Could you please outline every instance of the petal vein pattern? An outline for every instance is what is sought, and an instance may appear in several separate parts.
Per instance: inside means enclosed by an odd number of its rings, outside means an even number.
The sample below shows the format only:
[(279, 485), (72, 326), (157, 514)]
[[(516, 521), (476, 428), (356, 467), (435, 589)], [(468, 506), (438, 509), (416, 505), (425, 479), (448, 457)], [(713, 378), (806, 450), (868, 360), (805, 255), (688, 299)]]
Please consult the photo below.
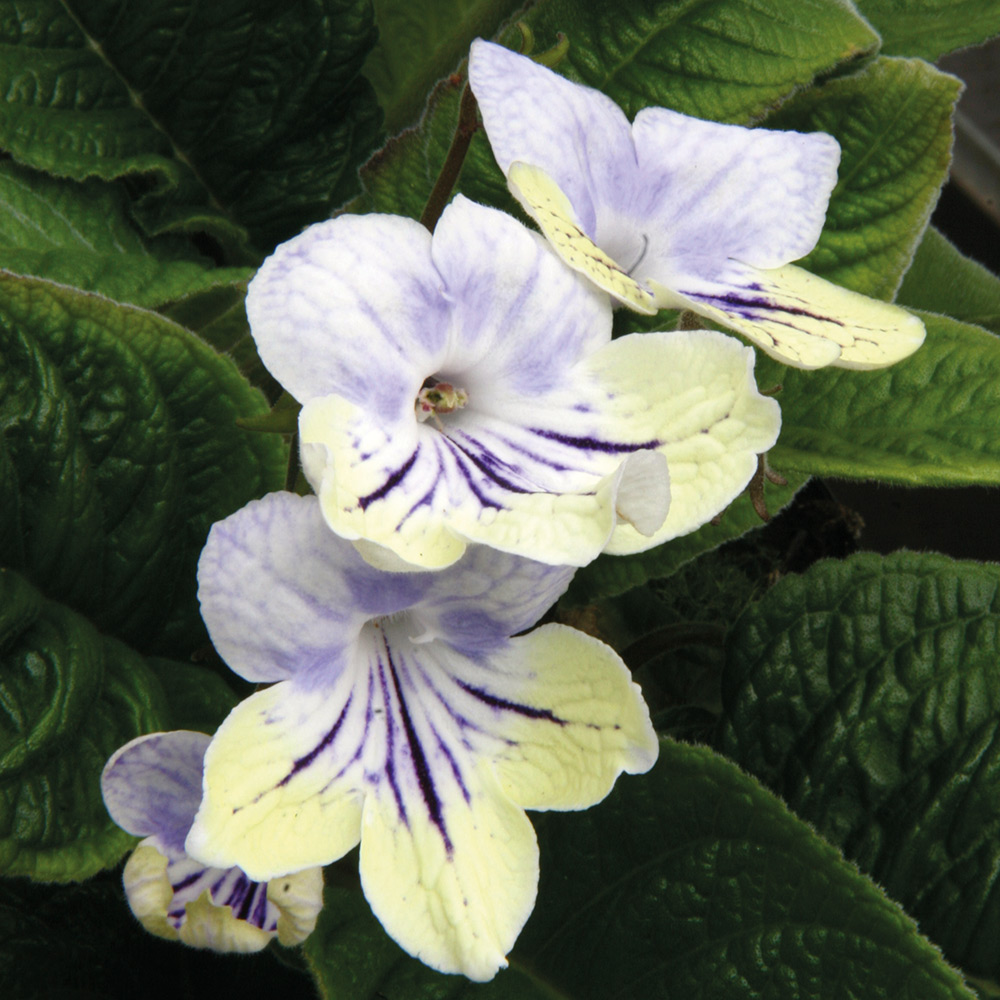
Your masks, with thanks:
[[(230, 595), (251, 572), (277, 591), (294, 585), (285, 569), (263, 564), (252, 554), (286, 546), (298, 559), (295, 571), (311, 593), (317, 576), (339, 575), (349, 581), (361, 606), (380, 582), (402, 582), (395, 605), (383, 601), (382, 612), (363, 621), (332, 602), (326, 622), (331, 635), (354, 621), (349, 643), (339, 635), (320, 669), (311, 657), (298, 673), (248, 698), (225, 720), (206, 753), (204, 797), (186, 844), (188, 853), (214, 865), (238, 865), (257, 881), (336, 860), (361, 841), (361, 883), (377, 917), (402, 946), (435, 968), (489, 980), (500, 967), (532, 908), (537, 884), (537, 845), (523, 808), (583, 809), (605, 797), (621, 771), (644, 771), (656, 760), (656, 741), (645, 705), (617, 655), (601, 643), (564, 626), (548, 626), (510, 638), (536, 619), (567, 585), (572, 572), (481, 547), (472, 548), (454, 567), (437, 573), (389, 575), (365, 563), (355, 549), (325, 528), (317, 499), (275, 494), (249, 506), (213, 528), (198, 575), (206, 623), (221, 653), (245, 651), (232, 637), (250, 628), (254, 605)], [(259, 616), (251, 623), (265, 649), (273, 649), (270, 621)]]
[[(271, 370), (303, 404), (299, 424), (303, 471), (320, 499), (326, 523), (382, 568), (437, 569), (452, 565), (473, 541), (556, 565), (585, 565), (604, 549), (623, 524), (645, 538), (662, 538), (672, 498), (666, 444), (676, 438), (676, 411), (660, 404), (679, 374), (681, 358), (672, 356), (676, 341), (632, 347), (633, 364), (652, 370), (637, 396), (639, 380), (604, 360), (614, 353), (608, 297), (561, 264), (539, 237), (507, 215), (459, 197), (446, 209), (432, 237), (391, 216), (344, 217), (315, 226), (276, 251), (251, 283), (247, 306), (255, 338)], [(767, 434), (733, 435), (728, 445), (745, 460), (729, 464), (723, 504), (741, 491), (753, 470), (756, 452), (770, 446), (778, 430), (777, 412), (741, 374), (741, 391), (771, 425)], [(718, 362), (745, 373), (745, 358), (729, 354)], [(383, 272), (388, 290), (380, 303), (372, 273)], [(695, 520), (703, 524), (722, 508), (704, 506)], [(700, 342), (711, 355), (717, 346), (712, 333)]]
[(829, 135), (753, 129), (698, 120), (664, 108), (643, 108), (630, 126), (622, 111), (603, 94), (572, 82), (525, 57), (478, 39), (471, 49), (469, 77), (496, 160), (506, 176), (510, 190), (539, 225), (559, 257), (625, 306), (649, 315), (662, 308), (689, 309), (739, 332), (777, 359), (795, 367), (814, 368), (829, 364), (860, 369), (887, 366), (911, 354), (924, 341), (923, 323), (902, 309), (845, 290), (789, 265), (813, 250), (820, 236), (839, 161), (839, 144)]

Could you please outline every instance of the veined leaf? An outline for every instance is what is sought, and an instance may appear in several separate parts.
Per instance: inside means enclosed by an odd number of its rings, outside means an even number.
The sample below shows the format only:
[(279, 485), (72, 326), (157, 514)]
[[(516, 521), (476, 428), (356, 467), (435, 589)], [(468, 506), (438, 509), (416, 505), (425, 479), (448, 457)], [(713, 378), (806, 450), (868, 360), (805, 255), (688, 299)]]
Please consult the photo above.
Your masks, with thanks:
[(0, 570), (0, 803), (0, 873), (29, 876), (40, 881), (79, 880), (115, 863), (134, 839), (116, 827), (104, 809), (99, 780), (104, 763), (116, 748), (136, 736), (159, 728), (166, 712), (161, 686), (139, 656), (123, 644), (100, 635), (83, 617), (55, 602), (47, 601), (25, 580), (12, 570)]
[(771, 453), (772, 464), (782, 471), (879, 480), (906, 485), (1000, 484), (1000, 438), (995, 431), (1000, 424), (1000, 338), (984, 330), (945, 317), (923, 314), (928, 339), (912, 356), (887, 369), (863, 372), (832, 369), (807, 372), (789, 369), (764, 357), (758, 360), (760, 386), (782, 382), (781, 402), (783, 418), (781, 437)]
[(839, 846), (909, 911), (950, 959), (976, 975), (998, 980), (1000, 971), (996, 942), (1000, 927), (1000, 888), (995, 877), (1000, 861), (1000, 567), (900, 551), (884, 558), (869, 554), (817, 564), (801, 577), (786, 577), (740, 618), (728, 638), (723, 717), (718, 736), (719, 747), (763, 780), (825, 837)]
[(2, 510), (3, 521), (18, 524), (24, 547), (16, 564), (50, 598), (64, 601), (107, 630), (144, 650), (163, 649), (185, 654), (205, 638), (195, 599), (195, 565), (210, 524), (284, 481), (285, 447), (276, 435), (252, 435), (235, 426), (237, 418), (267, 411), (265, 399), (242, 380), (233, 365), (179, 326), (155, 314), (40, 280), (0, 274), (0, 430), (17, 484), (18, 502)]
[(1000, 33), (1000, 2), (996, 0), (856, 0), (857, 6), (882, 36), (884, 53), (891, 55), (917, 56), (932, 62), (951, 50), (978, 44)]
[(115, 0), (35, 0), (27, 5), (5, 0), (0, 5), (0, 81), (7, 99), (0, 125), (0, 146), (21, 164), (72, 179), (132, 177), (153, 188), (138, 208), (150, 232), (208, 230), (230, 243), (239, 243), (245, 228), (252, 242), (265, 249), (327, 213), (356, 190), (354, 169), (374, 143), (380, 117), (370, 86), (357, 75), (375, 36), (367, 0), (301, 0), (273, 7), (244, 0), (220, 0), (211, 4), (154, 0), (136, 6)]
[(13, 272), (45, 278), (122, 301), (154, 309), (200, 290), (247, 281), (253, 272), (244, 268), (216, 268), (182, 238), (170, 237), (148, 240), (142, 237), (129, 217), (125, 196), (117, 187), (94, 180), (79, 183), (50, 177), (9, 162), (0, 162), (0, 267)]
[(913, 256), (948, 173), (953, 138), (952, 115), (961, 87), (960, 82), (919, 60), (879, 59), (857, 74), (827, 82), (796, 97), (765, 123), (772, 128), (828, 132), (840, 142), (842, 154), (838, 178), (818, 245), (800, 264), (817, 274), (866, 295), (891, 300)]
[(1000, 279), (982, 266), (964, 255), (937, 230), (931, 227), (926, 232), (899, 290), (898, 302), (907, 306), (943, 314), (970, 324), (982, 326), (1000, 335)]

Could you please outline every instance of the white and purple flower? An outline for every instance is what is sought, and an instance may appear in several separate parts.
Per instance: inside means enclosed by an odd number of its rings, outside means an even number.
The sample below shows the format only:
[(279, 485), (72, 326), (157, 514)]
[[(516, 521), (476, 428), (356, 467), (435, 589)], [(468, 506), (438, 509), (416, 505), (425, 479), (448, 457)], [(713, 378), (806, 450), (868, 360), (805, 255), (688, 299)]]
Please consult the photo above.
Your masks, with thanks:
[(698, 120), (664, 108), (643, 108), (631, 125), (620, 108), (603, 93), (572, 82), (528, 58), (479, 39), (470, 50), (469, 77), (495, 157), (513, 193), (539, 225), (563, 260), (622, 303), (650, 315), (662, 308), (688, 309), (740, 332), (778, 360), (805, 369), (829, 364), (862, 369), (886, 366), (912, 353), (924, 340), (923, 324), (904, 310), (833, 285), (789, 263), (808, 254), (817, 243), (837, 176), (840, 147), (828, 134), (752, 129)]
[(558, 261), (541, 238), (509, 216), (458, 197), (444, 212), (432, 236), (414, 220), (389, 215), (345, 216), (314, 226), (276, 250), (251, 282), (246, 307), (261, 358), (282, 385), (303, 404), (299, 425), (303, 471), (318, 495), (327, 524), (382, 568), (439, 568), (453, 564), (472, 541), (556, 565), (585, 565), (602, 551), (637, 552), (693, 530), (716, 515), (741, 492), (757, 467), (757, 455), (773, 445), (781, 423), (777, 403), (760, 395), (752, 377), (753, 354), (736, 340), (711, 331), (656, 333), (612, 339), (609, 297)]
[(538, 879), (538, 848), (524, 809), (583, 809), (605, 798), (621, 771), (644, 772), (657, 757), (657, 740), (640, 693), (618, 655), (597, 639), (555, 623), (523, 635), (567, 586), (572, 571), (473, 545), (456, 565), (436, 573), (386, 574), (364, 561), (353, 546), (326, 528), (316, 498), (273, 493), (214, 526), (199, 565), (199, 597), (212, 641), (233, 670), (250, 681), (271, 684), (236, 707), (217, 732), (205, 756), (204, 798), (185, 845), (189, 854), (223, 867), (235, 865), (259, 881), (335, 861), (360, 842), (361, 885), (376, 915), (402, 947), (436, 969), (486, 981), (496, 973), (533, 907)]
[(184, 843), (201, 800), (203, 758), (211, 738), (199, 732), (177, 731), (142, 736), (121, 747), (108, 761), (100, 778), (105, 804), (113, 820), (126, 831), (143, 838), (126, 863), (123, 877), (126, 895), (136, 917), (152, 934), (196, 947), (226, 952), (256, 952), (276, 938), (284, 945), (297, 945), (311, 933), (322, 905), (323, 881), (321, 868), (311, 867), (268, 883), (253, 880), (235, 866), (209, 867), (186, 853)]

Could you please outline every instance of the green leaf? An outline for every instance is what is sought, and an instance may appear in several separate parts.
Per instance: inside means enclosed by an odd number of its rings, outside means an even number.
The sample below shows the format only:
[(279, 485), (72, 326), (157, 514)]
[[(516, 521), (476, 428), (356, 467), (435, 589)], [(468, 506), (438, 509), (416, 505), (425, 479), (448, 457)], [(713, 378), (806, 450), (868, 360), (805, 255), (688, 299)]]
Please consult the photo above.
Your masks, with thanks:
[(800, 264), (829, 280), (867, 295), (891, 300), (911, 260), (948, 173), (953, 138), (952, 116), (962, 83), (921, 61), (880, 58), (858, 74), (829, 81), (792, 100), (765, 123), (771, 128), (824, 132), (831, 134), (841, 143), (842, 158), (820, 242)]
[(923, 313), (928, 339), (914, 355), (888, 368), (874, 371), (851, 371), (833, 368), (809, 372), (790, 369), (763, 357), (758, 363), (760, 385), (782, 382), (781, 402), (783, 418), (781, 437), (770, 454), (772, 465), (783, 472), (874, 479), (905, 485), (1000, 484), (1000, 438), (995, 431), (1000, 422), (1000, 339), (987, 331), (943, 317)]
[(129, 216), (126, 200), (118, 187), (93, 180), (81, 183), (53, 178), (9, 162), (0, 162), (0, 267), (10, 271), (44, 278), (152, 309), (200, 290), (249, 280), (251, 273), (248, 269), (216, 268), (183, 238), (167, 237), (149, 241), (141, 236)]
[(379, 40), (366, 58), (363, 73), (372, 83), (385, 116), (385, 128), (392, 135), (419, 118), (427, 94), (438, 80), (457, 68), (467, 56), (470, 44), (477, 37), (492, 37), (503, 20), (521, 5), (521, 0), (434, 0), (415, 6), (411, 0), (375, 0), (374, 5)]
[[(694, 558), (763, 524), (746, 494), (739, 497), (721, 514), (719, 524), (710, 523), (691, 533), (665, 543), (646, 552), (628, 556), (602, 555), (576, 573), (564, 599), (569, 604), (588, 604), (596, 600), (622, 594), (649, 581), (668, 577)], [(789, 503), (809, 477), (792, 475), (785, 486), (768, 485), (765, 494), (769, 511), (772, 515)], [(779, 473), (786, 471), (775, 457), (770, 463)]]
[(164, 728), (191, 730), (212, 735), (239, 700), (236, 694), (220, 674), (204, 666), (153, 657), (146, 663), (163, 686), (168, 704), (167, 719)]
[[(838, 0), (792, 0), (764, 8), (750, 0), (631, 1), (613, 6), (570, 0), (545, 0), (531, 8), (522, 20), (533, 30), (538, 51), (555, 43), (558, 31), (569, 35), (569, 54), (555, 69), (575, 79), (607, 91), (631, 117), (646, 105), (662, 105), (705, 118), (746, 123), (757, 119), (797, 90), (846, 61), (873, 50), (878, 40), (863, 21)], [(362, 169), (363, 197), (349, 207), (353, 211), (380, 211), (419, 217), (444, 160), (457, 122), (462, 81), (443, 80), (432, 94), (421, 126), (392, 140)], [(485, 133), (474, 135), (456, 188), (474, 200), (519, 213), (492, 156)]]
[(3, 509), (3, 522), (19, 525), (24, 549), (15, 565), (50, 597), (68, 603), (105, 629), (146, 651), (156, 648), (185, 654), (205, 639), (195, 597), (195, 564), (210, 525), (266, 491), (282, 486), (287, 450), (277, 435), (252, 435), (236, 427), (237, 418), (266, 412), (266, 401), (240, 378), (233, 365), (180, 327), (153, 313), (40, 280), (0, 274), (0, 429), (17, 484), (18, 502)]
[(27, 581), (11, 570), (0, 571), (0, 872), (11, 875), (28, 875), (40, 881), (79, 880), (115, 863), (134, 840), (114, 825), (104, 809), (98, 780), (105, 761), (117, 747), (140, 734), (160, 728), (166, 710), (160, 685), (137, 654), (119, 642), (102, 636), (81, 616), (59, 604), (45, 600)]
[(899, 290), (898, 302), (907, 306), (947, 315), (967, 323), (976, 324), (1000, 335), (1000, 279), (978, 263), (965, 256), (936, 229), (928, 228)]
[(150, 190), (139, 206), (149, 232), (208, 230), (227, 241), (238, 243), (245, 228), (252, 242), (265, 249), (325, 214), (356, 191), (355, 168), (377, 138), (379, 114), (371, 87), (357, 75), (375, 36), (370, 6), (365, 0), (301, 0), (283, 5), (262, 5), (251, 0), (223, 0), (207, 5), (188, 0), (157, 0), (125, 6), (115, 0), (37, 0), (27, 5), (7, 0), (0, 3), (0, 81), (7, 100), (0, 124), (0, 146), (21, 164), (72, 179), (134, 177)]
[(779, 0), (767, 4), (749, 0), (628, 0), (613, 5), (577, 0), (550, 0), (531, 9), (525, 19), (534, 31), (539, 50), (550, 46), (560, 30), (569, 36), (568, 57), (556, 68), (565, 75), (605, 92), (623, 108), (630, 119), (645, 106), (662, 106), (706, 119), (744, 124), (759, 118), (792, 94), (844, 62), (876, 50), (878, 38), (849, 5), (832, 0)]
[(642, 998), (646, 1000), (675, 997), (745, 1000), (747, 996), (827, 1000), (852, 997), (932, 1000), (973, 996), (896, 905), (754, 780), (708, 749), (664, 741), (658, 765), (646, 777), (623, 776), (606, 802), (585, 812), (532, 814), (542, 848), (538, 904), (511, 955), (511, 967), (486, 986), (430, 973), (384, 938), (357, 890), (328, 889), (326, 908), (304, 950), (325, 998), (421, 997), (425, 1000), (482, 1000)]
[(856, 0), (856, 5), (883, 37), (883, 52), (889, 55), (918, 56), (932, 62), (951, 50), (978, 44), (1000, 33), (1000, 0)]
[(884, 558), (864, 553), (844, 562), (820, 562), (801, 577), (787, 577), (744, 614), (729, 636), (724, 691), (725, 711), (717, 739), (720, 748), (767, 783), (801, 816), (854, 860), (908, 910), (950, 959), (978, 976), (999, 979), (1000, 890), (996, 877), (1000, 854), (1000, 567), (901, 551)]

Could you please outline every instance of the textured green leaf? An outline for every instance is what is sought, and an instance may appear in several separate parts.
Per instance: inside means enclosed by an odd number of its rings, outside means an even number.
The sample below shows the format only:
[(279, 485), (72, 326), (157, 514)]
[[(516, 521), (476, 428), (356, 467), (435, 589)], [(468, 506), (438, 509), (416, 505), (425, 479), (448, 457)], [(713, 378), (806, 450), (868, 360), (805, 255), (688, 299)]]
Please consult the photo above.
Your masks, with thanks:
[(151, 231), (207, 229), (228, 240), (238, 240), (242, 227), (249, 230), (253, 241), (265, 249), (328, 212), (356, 191), (354, 169), (375, 141), (379, 114), (371, 87), (357, 75), (375, 34), (367, 0), (302, 0), (282, 5), (262, 5), (249, 0), (223, 0), (207, 5), (188, 0), (151, 0), (141, 5), (112, 0), (3, 0), (0, 9), (0, 80), (7, 101), (0, 125), (0, 145), (19, 163), (76, 180), (144, 175), (154, 197), (142, 201), (143, 218)]
[(55, 602), (47, 601), (25, 580), (12, 570), (0, 570), (0, 847), (0, 871), (9, 875), (27, 875), (44, 882), (82, 879), (116, 862), (133, 839), (113, 825), (104, 808), (98, 780), (105, 761), (117, 747), (138, 735), (159, 728), (166, 712), (160, 685), (139, 656), (123, 644), (100, 635), (83, 617)]
[[(612, 6), (577, 0), (543, 0), (526, 13), (524, 20), (533, 30), (538, 51), (554, 44), (559, 31), (569, 36), (569, 53), (555, 69), (609, 93), (631, 117), (646, 105), (661, 105), (706, 118), (747, 123), (758, 119), (798, 89), (847, 60), (875, 48), (877, 40), (865, 23), (839, 0), (787, 0), (777, 5), (744, 0), (633, 0)], [(444, 80), (432, 94), (421, 126), (390, 141), (361, 171), (365, 194), (350, 209), (420, 216), (447, 152), (457, 120), (462, 82)], [(517, 212), (482, 132), (473, 138), (457, 187), (472, 199)]]
[(611, 5), (576, 0), (550, 0), (533, 8), (525, 18), (534, 30), (540, 50), (554, 43), (557, 31), (566, 33), (571, 45), (559, 71), (608, 94), (632, 117), (645, 106), (663, 106), (709, 120), (743, 123), (758, 119), (794, 92), (846, 61), (875, 50), (878, 38), (849, 5), (832, 0), (628, 0)]
[(898, 301), (904, 305), (947, 315), (967, 323), (976, 324), (1000, 335), (1000, 279), (978, 263), (965, 256), (936, 229), (928, 228), (899, 290)]
[(948, 957), (976, 975), (1000, 979), (997, 939), (1000, 927), (1000, 729), (1000, 567), (901, 551), (885, 558), (863, 553), (845, 562), (820, 562), (803, 576), (785, 578), (743, 616), (729, 635), (724, 691), (725, 711), (718, 738), (719, 747), (753, 772), (905, 906)]
[(931, 61), (952, 50), (978, 44), (1000, 33), (1000, 0), (856, 0), (856, 5), (883, 37), (883, 52), (889, 55), (918, 56)]
[(843, 156), (819, 245), (800, 263), (831, 281), (868, 295), (891, 300), (910, 261), (948, 174), (953, 136), (952, 115), (961, 87), (960, 82), (919, 60), (881, 59), (854, 75), (830, 81), (795, 98), (766, 122), (769, 127), (830, 133), (840, 142)]
[(166, 728), (191, 730), (212, 735), (239, 700), (235, 692), (218, 672), (201, 665), (153, 657), (146, 663), (162, 684), (168, 703)]
[(50, 597), (70, 604), (104, 629), (147, 651), (151, 646), (187, 652), (205, 639), (195, 600), (194, 566), (210, 524), (284, 481), (285, 448), (278, 436), (251, 435), (235, 426), (237, 418), (267, 411), (264, 399), (241, 379), (233, 365), (181, 328), (156, 314), (39, 280), (0, 274), (0, 429), (18, 482), (19, 504), (3, 510), (3, 520), (20, 524), (24, 554), (17, 566)]
[(356, 890), (331, 890), (317, 931), (304, 948), (325, 997), (374, 1000), (380, 996), (451, 1000), (512, 1000), (541, 997), (583, 1000), (683, 998), (796, 1000), (968, 998), (972, 996), (896, 905), (762, 787), (709, 749), (662, 742), (660, 761), (648, 776), (621, 778), (608, 800), (587, 812), (533, 814), (541, 848), (541, 878), (537, 905), (511, 956), (511, 968), (484, 986), (430, 973), (385, 940)]
[(96, 181), (79, 183), (46, 176), (8, 161), (0, 163), (0, 267), (9, 271), (46, 278), (125, 302), (155, 308), (207, 287), (246, 281), (251, 274), (247, 269), (215, 268), (184, 239), (168, 237), (151, 240), (143, 238), (129, 218), (126, 200), (118, 187)]
[(522, 5), (522, 0), (433, 0), (416, 5), (410, 0), (375, 0), (374, 5), (379, 40), (364, 63), (364, 74), (372, 83), (384, 113), (386, 130), (392, 135), (419, 118), (427, 94), (438, 80), (457, 68), (467, 55), (470, 44), (477, 37), (492, 37), (503, 20)]
[(789, 369), (763, 357), (758, 363), (760, 385), (782, 382), (781, 402), (783, 417), (781, 436), (770, 457), (778, 470), (850, 478), (870, 478), (906, 485), (1000, 484), (1000, 438), (995, 431), (1000, 424), (1000, 339), (990, 332), (943, 317), (923, 314), (928, 339), (914, 355), (886, 369), (860, 372), (833, 368), (809, 372)]

